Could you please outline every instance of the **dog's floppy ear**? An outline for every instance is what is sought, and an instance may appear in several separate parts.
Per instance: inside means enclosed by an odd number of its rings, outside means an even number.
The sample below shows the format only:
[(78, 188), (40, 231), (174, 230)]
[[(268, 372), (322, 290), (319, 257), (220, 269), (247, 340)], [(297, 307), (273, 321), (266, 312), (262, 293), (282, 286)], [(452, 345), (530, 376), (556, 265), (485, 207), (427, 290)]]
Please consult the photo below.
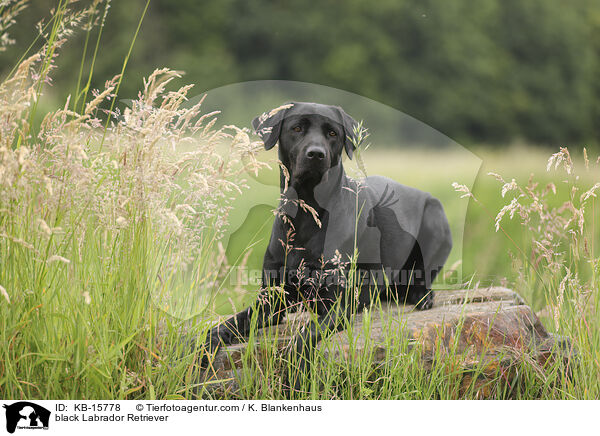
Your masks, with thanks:
[(344, 147), (349, 158), (352, 160), (353, 152), (356, 148), (352, 141), (355, 137), (354, 132), (355, 126), (359, 124), (340, 107), (337, 107), (341, 119), (341, 123), (344, 129), (345, 137)]
[(266, 150), (272, 149), (279, 139), (282, 123), (284, 119), (284, 116), (288, 108), (292, 106), (292, 104), (284, 105), (272, 110), (257, 117), (252, 121), (252, 125), (255, 131), (262, 139)]

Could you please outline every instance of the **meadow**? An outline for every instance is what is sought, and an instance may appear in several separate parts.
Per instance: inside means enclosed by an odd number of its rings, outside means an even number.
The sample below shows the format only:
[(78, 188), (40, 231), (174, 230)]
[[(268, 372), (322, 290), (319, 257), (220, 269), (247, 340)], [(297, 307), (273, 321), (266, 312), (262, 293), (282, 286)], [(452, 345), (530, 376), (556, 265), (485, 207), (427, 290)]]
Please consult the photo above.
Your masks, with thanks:
[[(72, 97), (59, 109), (40, 113), (38, 105), (58, 47), (69, 33), (57, 21), (49, 30), (43, 50), (23, 58), (0, 86), (0, 397), (15, 399), (146, 399), (211, 398), (211, 394), (198, 382), (197, 354), (189, 341), (201, 343), (208, 329), (215, 321), (253, 301), (257, 288), (237, 278), (241, 266), (250, 271), (259, 269), (278, 194), (275, 154), (262, 152), (262, 143), (246, 128), (218, 125), (218, 113), (204, 113), (202, 103), (184, 105), (192, 86), (172, 87), (180, 73), (161, 68), (146, 79), (137, 99), (124, 109), (116, 105), (122, 73), (107, 81), (104, 89), (92, 90), (82, 79)], [(577, 350), (577, 361), (556, 361), (544, 366), (524, 360), (517, 387), (499, 374), (490, 381), (491, 398), (593, 399), (600, 395), (600, 309), (598, 237), (596, 196), (600, 178), (597, 156), (587, 155), (583, 148), (554, 150), (514, 145), (502, 149), (478, 148), (469, 150), (481, 159), (482, 167), (465, 166), (464, 155), (445, 149), (399, 149), (396, 144), (374, 145), (361, 154), (368, 173), (384, 175), (437, 194), (450, 217), (457, 247), (448, 264), (458, 271), (438, 287), (500, 284), (514, 289), (533, 307), (548, 330), (570, 337)], [(407, 399), (479, 398), (476, 386), (464, 387), (459, 355), (438, 359), (432, 371), (426, 371), (406, 345), (391, 334), (388, 365), (375, 371), (368, 356), (355, 356), (354, 362), (341, 364), (321, 353), (298, 398)], [(252, 347), (244, 358), (248, 369), (240, 383), (242, 397), (279, 399), (284, 395), (279, 381), (282, 358), (273, 345), (274, 338), (262, 337), (267, 367), (257, 370)], [(77, 22), (63, 3), (66, 23)], [(354, 161), (346, 163), (349, 173), (359, 175)]]

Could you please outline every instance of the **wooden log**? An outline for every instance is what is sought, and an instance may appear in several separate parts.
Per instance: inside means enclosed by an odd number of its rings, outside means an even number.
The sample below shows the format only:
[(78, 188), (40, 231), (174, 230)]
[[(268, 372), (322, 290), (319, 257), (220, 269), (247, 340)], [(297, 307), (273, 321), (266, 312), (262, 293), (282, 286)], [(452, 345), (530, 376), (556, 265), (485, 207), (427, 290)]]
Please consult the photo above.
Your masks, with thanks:
[[(373, 364), (382, 363), (385, 358), (396, 351), (388, 347), (408, 348), (418, 347), (424, 366), (430, 368), (436, 357), (441, 358), (451, 353), (460, 354), (465, 368), (478, 366), (492, 375), (501, 365), (525, 355), (542, 363), (549, 358), (557, 342), (564, 348), (568, 348), (569, 343), (548, 333), (530, 307), (512, 290), (502, 287), (455, 290), (436, 290), (434, 308), (423, 311), (414, 310), (414, 306), (384, 303), (379, 307), (366, 309), (352, 318), (351, 336), (347, 331), (341, 331), (322, 341), (318, 346), (327, 355), (341, 361), (350, 359), (360, 353), (371, 352)], [(243, 369), (242, 357), (248, 343), (239, 343), (222, 348), (211, 363), (211, 367), (202, 374), (200, 384), (212, 391), (216, 390), (236, 392), (239, 373)], [(282, 349), (288, 345), (291, 338), (308, 319), (308, 314), (289, 314), (282, 324), (268, 328), (268, 332), (259, 331), (256, 337), (276, 338), (278, 348)]]

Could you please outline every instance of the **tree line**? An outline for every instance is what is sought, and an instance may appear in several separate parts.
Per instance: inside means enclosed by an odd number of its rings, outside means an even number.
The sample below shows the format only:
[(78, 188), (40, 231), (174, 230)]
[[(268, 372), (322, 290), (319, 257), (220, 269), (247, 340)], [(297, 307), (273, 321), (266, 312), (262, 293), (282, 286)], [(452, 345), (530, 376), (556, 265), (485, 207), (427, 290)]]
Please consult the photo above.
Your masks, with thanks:
[[(375, 2), (360, 0), (323, 0), (316, 2), (305, 0), (176, 0), (152, 0), (133, 51), (121, 89), (121, 98), (130, 97), (141, 85), (141, 78), (158, 67), (166, 66), (186, 72), (185, 82), (195, 83), (199, 91), (242, 81), (272, 79), (312, 82), (347, 90), (384, 103), (415, 117), (464, 144), (485, 142), (498, 145), (517, 140), (550, 145), (595, 145), (600, 137), (600, 2), (593, 0), (572, 0), (567, 3), (556, 0), (379, 0)], [(119, 71), (146, 0), (113, 0), (102, 36), (99, 55), (96, 61), (93, 85), (98, 87)], [(19, 26), (10, 32), (18, 43), (0, 55), (0, 70), (5, 73), (17, 57), (32, 41), (35, 21), (48, 14), (48, 0), (34, 0), (19, 19)], [(84, 35), (82, 31), (62, 51), (53, 92), (62, 98), (70, 92), (80, 64)], [(94, 42), (96, 28), (89, 39)]]

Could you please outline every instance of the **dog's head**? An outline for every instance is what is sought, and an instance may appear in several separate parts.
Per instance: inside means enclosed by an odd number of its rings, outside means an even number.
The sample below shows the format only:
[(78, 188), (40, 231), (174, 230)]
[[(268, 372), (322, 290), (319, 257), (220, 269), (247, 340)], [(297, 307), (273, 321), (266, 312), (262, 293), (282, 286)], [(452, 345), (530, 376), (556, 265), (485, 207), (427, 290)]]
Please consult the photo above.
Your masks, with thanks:
[(288, 170), (293, 182), (314, 186), (320, 182), (324, 174), (331, 168), (340, 164), (342, 152), (343, 148), (351, 159), (355, 146), (353, 142), (354, 129), (357, 124), (355, 120), (338, 107), (319, 104), (298, 102), (289, 104), (253, 120), (253, 127), (262, 138), (267, 150), (279, 142), (279, 158)]

